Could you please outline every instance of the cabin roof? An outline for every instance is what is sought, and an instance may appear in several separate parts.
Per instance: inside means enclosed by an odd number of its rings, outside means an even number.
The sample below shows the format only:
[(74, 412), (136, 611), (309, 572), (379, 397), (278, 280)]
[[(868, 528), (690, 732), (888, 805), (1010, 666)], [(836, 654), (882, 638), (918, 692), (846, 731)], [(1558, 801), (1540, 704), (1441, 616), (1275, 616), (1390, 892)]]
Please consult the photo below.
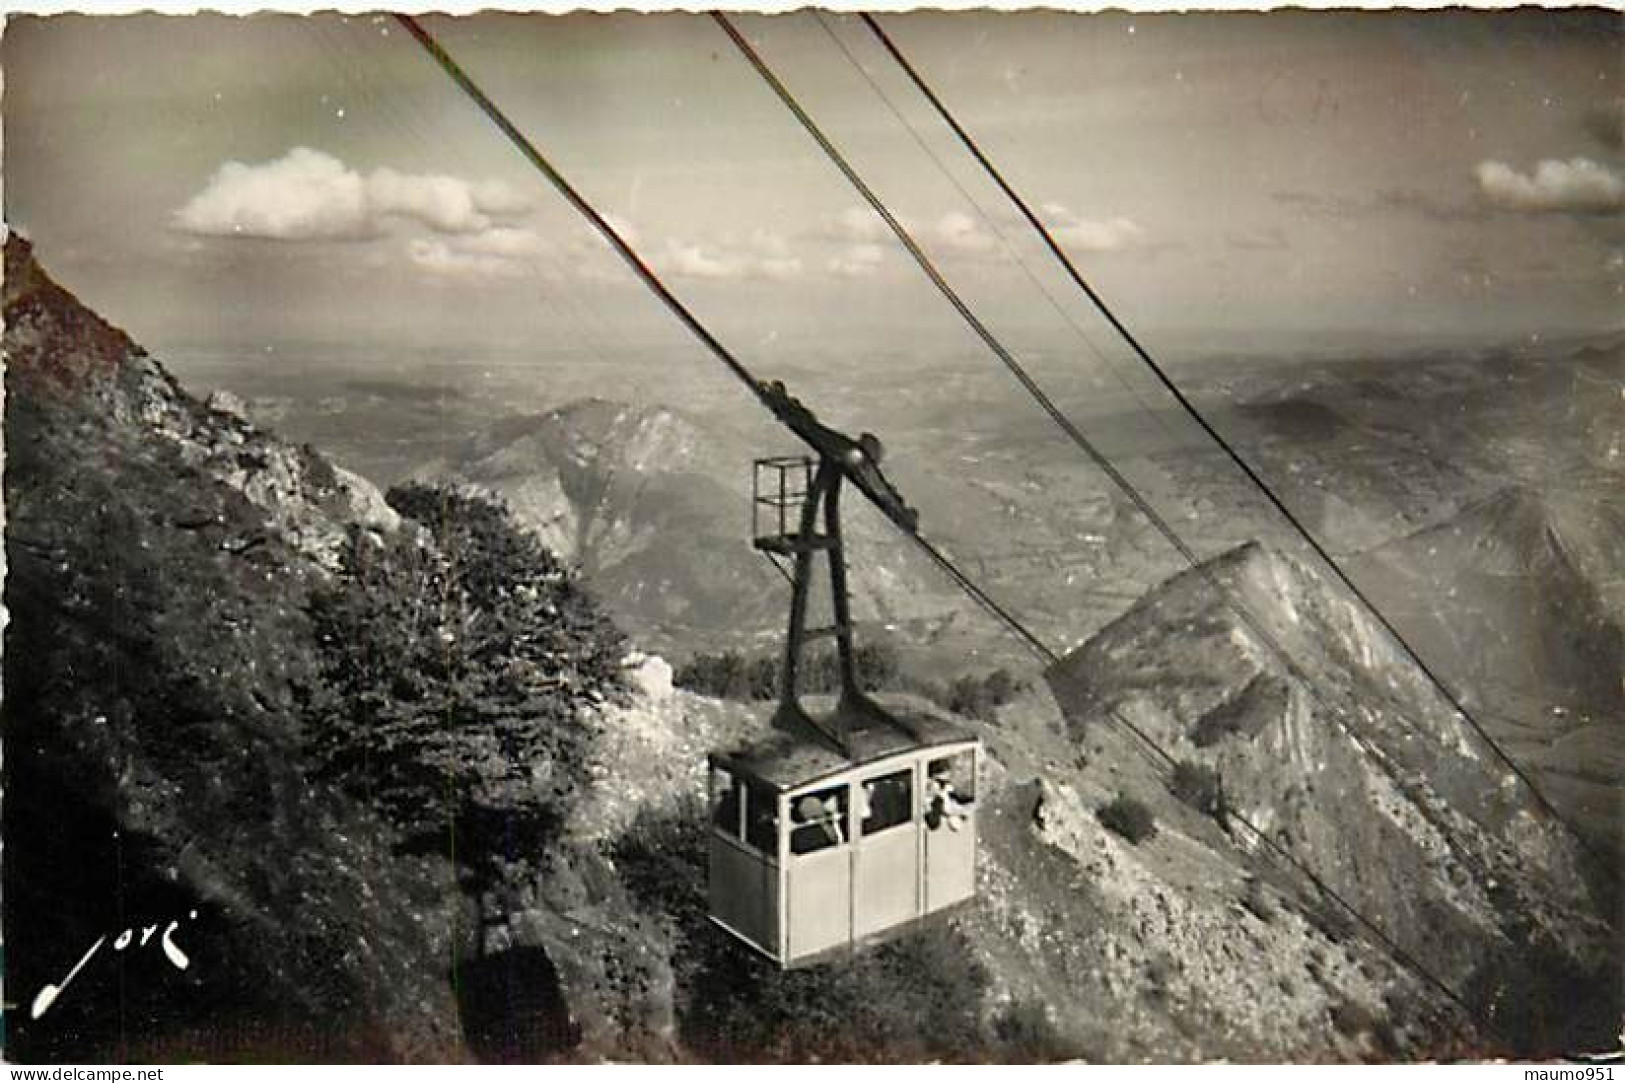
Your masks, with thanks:
[(852, 756), (842, 755), (820, 736), (801, 727), (771, 729), (767, 735), (749, 743), (711, 753), (711, 761), (736, 773), (747, 775), (784, 791), (848, 769), (913, 749), (935, 747), (975, 740), (976, 734), (940, 714), (919, 707), (893, 701), (883, 704), (894, 724), (858, 723), (849, 733)]

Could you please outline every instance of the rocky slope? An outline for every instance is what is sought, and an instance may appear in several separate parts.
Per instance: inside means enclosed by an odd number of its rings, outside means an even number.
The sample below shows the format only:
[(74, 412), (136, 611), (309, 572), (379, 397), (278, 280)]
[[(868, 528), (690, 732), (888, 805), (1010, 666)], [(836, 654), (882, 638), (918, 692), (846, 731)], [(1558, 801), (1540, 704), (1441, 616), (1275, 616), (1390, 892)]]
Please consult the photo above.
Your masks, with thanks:
[(1620, 752), (1625, 716), (1625, 565), (1625, 508), (1609, 485), (1575, 485), (1571, 490), (1540, 492), (1515, 485), (1467, 507), (1455, 517), (1361, 555), (1352, 570), (1435, 666), (1469, 694), (1488, 725), (1542, 776), (1565, 811), (1583, 822), (1592, 835), (1617, 847), (1625, 844), (1625, 761)]
[[(1072, 736), (1091, 744), (1113, 728), (1114, 711), (1182, 761), (1216, 770), (1227, 802), (1292, 853), (1502, 1032), (1539, 1033), (1543, 1038), (1606, 1043), (1619, 1001), (1619, 975), (1601, 961), (1618, 957), (1618, 933), (1595, 915), (1612, 912), (1604, 873), (1565, 828), (1543, 813), (1514, 776), (1401, 658), (1366, 616), (1302, 566), (1258, 546), (1248, 546), (1166, 583), (1069, 658), (1052, 678)], [(1598, 1013), (1582, 1020), (1553, 989), (1581, 992)]]
[(1625, 583), (1618, 574), (1625, 561), (1625, 506), (1514, 487), (1474, 504), (1450, 519), (1365, 554), (1375, 588), (1407, 614), (1418, 609), (1418, 599), (1447, 598), (1449, 609), (1417, 612), (1430, 621), (1429, 639), (1447, 652), (1473, 685), (1526, 690), (1538, 699), (1573, 712), (1625, 719)]
[[(1554, 1051), (1596, 1038), (1589, 1014), (1555, 1019), (1540, 994), (1618, 1017), (1618, 989), (1579, 964), (1618, 956), (1618, 940), (1596, 919), (1576, 854), (1368, 632), (1301, 570), (1253, 548), (1220, 562), (1314, 680), (1315, 697), (1213, 602), (1201, 577), (1174, 579), (1072, 655), (1054, 681), (977, 724), (991, 754), (981, 804), (980, 900), (970, 909), (846, 960), (782, 975), (705, 920), (704, 751), (755, 732), (758, 713), (675, 691), (659, 658), (629, 658), (625, 694), (580, 701), (548, 759), (512, 755), (509, 737), (536, 729), (524, 699), (435, 747), (438, 756), (468, 755), (521, 812), (533, 797), (551, 818), (488, 818), (474, 850), (406, 832), (367, 788), (327, 773), (312, 730), (335, 719), (321, 708), (323, 600), (355, 575), (354, 552), (422, 552), (432, 572), (433, 540), (315, 452), (288, 447), (227, 409), (191, 399), (154, 360), (48, 280), (17, 237), (6, 242), (8, 626), (5, 657), (5, 906), (8, 994), (21, 1005), (65, 974), (98, 937), (174, 917), (192, 965), (179, 971), (150, 948), (98, 956), (39, 1020), (16, 1008), (6, 1018), (11, 1059), (956, 1060), (1404, 1059), (1515, 1048)], [(646, 429), (606, 407), (585, 407), (596, 452), (527, 425), (474, 459), (493, 462), (511, 448), (513, 473), (486, 476), (493, 488), (545, 461), (570, 508), (598, 509), (606, 492), (653, 492), (682, 470), (668, 421)], [(1219, 767), (1227, 796), (1417, 953), (1469, 1002), (1460, 1010), (1331, 907), (1299, 874), (1269, 861), (1207, 813), (1175, 799), (1101, 712), (1120, 709), (1180, 754)], [(643, 519), (581, 517), (549, 526), (558, 546), (658, 547), (661, 513)], [(1098, 810), (1125, 793), (1145, 802), (1158, 831), (1135, 843), (1105, 826)], [(636, 486), (593, 465), (623, 437), (654, 479)], [(387, 612), (394, 600), (379, 580), (364, 613)]]
[[(191, 967), (179, 971), (153, 949), (99, 959), (37, 1022), (14, 1009), (8, 1020), (9, 1054), (79, 1059), (176, 1041), (204, 1056), (221, 1047), (246, 1055), (287, 1042), (331, 1055), (444, 1056), (461, 1049), (451, 990), (420, 961), (449, 955), (458, 900), (449, 866), (396, 857), (373, 842), (385, 829), (368, 810), (313, 782), (298, 757), (296, 690), (310, 680), (306, 597), (330, 573), (349, 524), (390, 529), (375, 495), (307, 449), (292, 448), (184, 394), (153, 359), (51, 282), (16, 235), (5, 245), (6, 477), (9, 622), (5, 650), (5, 922), (8, 990), (25, 1005), (46, 982), (58, 982), (99, 936), (116, 937), (125, 927), (178, 920)], [(120, 982), (133, 993), (119, 1009)]]

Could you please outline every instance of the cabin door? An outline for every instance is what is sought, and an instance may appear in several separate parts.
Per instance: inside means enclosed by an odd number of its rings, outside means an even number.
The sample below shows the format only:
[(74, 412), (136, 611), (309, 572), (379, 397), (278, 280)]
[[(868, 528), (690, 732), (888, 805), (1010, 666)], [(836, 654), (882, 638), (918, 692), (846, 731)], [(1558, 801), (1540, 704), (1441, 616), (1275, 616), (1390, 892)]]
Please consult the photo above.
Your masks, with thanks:
[(850, 834), (849, 789), (844, 785), (790, 798), (787, 884), (788, 962), (850, 943), (852, 934), (852, 881), (853, 861)]
[(975, 816), (976, 776), (975, 752), (968, 750), (930, 760), (927, 766), (924, 794), (925, 911), (937, 911), (975, 895), (976, 820)]
[(854, 849), (854, 939), (860, 939), (919, 917), (919, 843), (917, 825), (915, 766), (860, 781), (856, 788), (858, 833)]

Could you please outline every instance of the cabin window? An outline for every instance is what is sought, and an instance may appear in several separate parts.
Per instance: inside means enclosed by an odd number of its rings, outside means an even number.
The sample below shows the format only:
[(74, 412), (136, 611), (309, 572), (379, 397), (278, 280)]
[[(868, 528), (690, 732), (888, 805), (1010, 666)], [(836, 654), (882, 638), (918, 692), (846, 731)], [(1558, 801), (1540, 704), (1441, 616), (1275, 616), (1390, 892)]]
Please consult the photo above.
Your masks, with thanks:
[(975, 756), (971, 749), (962, 752), (930, 761), (928, 769), (928, 778), (931, 783), (949, 788), (962, 804), (973, 802), (976, 796)]
[(904, 770), (868, 780), (861, 784), (860, 812), (862, 834), (868, 836), (910, 822), (913, 818), (913, 769)]
[(747, 787), (745, 806), (745, 841), (754, 848), (776, 858), (778, 850), (777, 792), (765, 785), (752, 783)]
[(846, 838), (848, 788), (842, 785), (791, 798), (792, 828), (790, 838), (790, 847), (793, 854), (804, 855), (845, 844)]
[(968, 750), (958, 754), (933, 760), (928, 765), (925, 792), (925, 821), (927, 828), (933, 831), (944, 828), (954, 831), (962, 830), (968, 820), (975, 797), (975, 766), (974, 753)]
[(712, 822), (716, 829), (733, 838), (741, 836), (742, 790), (738, 782), (729, 771), (720, 767), (713, 767), (711, 773), (710, 792), (711, 798)]

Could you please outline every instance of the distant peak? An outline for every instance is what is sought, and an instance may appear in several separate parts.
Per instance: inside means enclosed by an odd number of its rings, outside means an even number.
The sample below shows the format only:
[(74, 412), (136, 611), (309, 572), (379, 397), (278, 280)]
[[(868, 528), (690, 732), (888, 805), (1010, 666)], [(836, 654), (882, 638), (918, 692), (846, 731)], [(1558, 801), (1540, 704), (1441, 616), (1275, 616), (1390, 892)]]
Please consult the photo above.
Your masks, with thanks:
[(122, 330), (108, 323), (53, 280), (36, 259), (33, 244), (14, 230), (5, 238), (4, 314), (8, 369), (20, 379), (19, 389), (33, 384), (75, 389), (120, 371), (129, 357), (146, 355)]
[(4, 242), (4, 296), (7, 301), (29, 287), (38, 271), (32, 243), (16, 230), (5, 226), (6, 232)]

